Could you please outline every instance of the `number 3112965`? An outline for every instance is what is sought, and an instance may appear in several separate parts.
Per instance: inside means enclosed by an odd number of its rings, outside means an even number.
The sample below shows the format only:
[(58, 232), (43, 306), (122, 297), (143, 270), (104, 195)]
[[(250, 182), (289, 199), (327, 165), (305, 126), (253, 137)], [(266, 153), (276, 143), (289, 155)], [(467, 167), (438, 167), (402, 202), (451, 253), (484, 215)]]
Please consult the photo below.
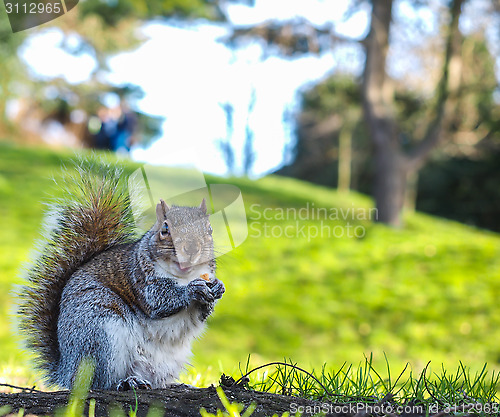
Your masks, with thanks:
[(8, 14), (14, 13), (17, 14), (21, 13), (26, 14), (53, 13), (58, 15), (61, 11), (61, 4), (56, 2), (56, 3), (41, 3), (26, 3), (19, 5), (17, 2), (16, 4), (8, 3), (5, 4)]

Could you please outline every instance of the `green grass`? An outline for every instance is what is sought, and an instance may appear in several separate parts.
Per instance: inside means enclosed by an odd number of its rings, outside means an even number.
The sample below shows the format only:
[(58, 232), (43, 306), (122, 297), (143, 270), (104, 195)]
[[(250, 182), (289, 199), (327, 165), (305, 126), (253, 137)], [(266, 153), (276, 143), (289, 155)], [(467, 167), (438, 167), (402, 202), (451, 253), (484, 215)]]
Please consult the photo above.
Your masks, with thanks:
[(217, 387), (217, 394), (224, 408), (224, 411), (218, 409), (216, 414), (208, 413), (203, 407), (200, 411), (201, 417), (250, 417), (257, 406), (254, 404), (250, 405), (241, 415), (241, 413), (245, 407), (241, 404), (235, 403), (231, 403), (228, 399), (226, 395), (221, 387)]
[[(478, 372), (487, 361), (490, 369), (500, 369), (500, 264), (500, 235), (417, 213), (405, 215), (406, 228), (396, 230), (362, 219), (359, 211), (345, 219), (281, 220), (280, 208), (298, 209), (308, 207), (309, 217), (316, 208), (369, 210), (372, 206), (370, 198), (357, 194), (342, 195), (333, 190), (290, 179), (269, 177), (256, 181), (208, 177), (211, 183), (233, 183), (242, 190), (250, 228), (249, 236), (243, 245), (219, 259), (218, 275), (226, 285), (227, 291), (210, 320), (207, 332), (194, 346), (193, 367), (185, 378), (202, 384), (215, 381), (222, 372), (237, 374), (239, 362), (245, 362), (248, 354), (252, 354), (252, 365), (289, 357), (306, 369), (320, 369), (325, 362), (333, 369), (339, 369), (344, 362), (355, 363), (372, 354), (376, 370), (385, 367), (385, 353), (393, 368), (402, 370), (408, 361), (416, 372), (421, 371), (429, 360), (436, 367), (444, 363), (445, 369), (456, 369), (460, 360)], [(39, 236), (45, 202), (55, 191), (51, 177), (60, 175), (61, 164), (69, 165), (73, 153), (15, 147), (0, 143), (0, 375), (12, 382), (15, 374), (32, 381), (34, 377), (11, 331), (9, 312), (12, 308), (11, 285), (20, 282), (19, 271), (22, 263), (29, 259), (35, 241)], [(347, 234), (348, 223), (364, 231), (363, 237), (306, 237), (322, 226)], [(286, 226), (290, 237), (278, 236)], [(268, 219), (257, 219), (265, 213)]]
[[(403, 413), (422, 415), (434, 415), (441, 411), (456, 415), (462, 415), (467, 412), (482, 416), (497, 415), (500, 410), (499, 398), (497, 392), (500, 376), (498, 372), (486, 372), (486, 365), (479, 372), (473, 372), (467, 367), (460, 363), (455, 371), (443, 368), (433, 371), (429, 363), (421, 372), (415, 372), (409, 364), (396, 373), (386, 360), (386, 368), (382, 371), (373, 367), (373, 359), (371, 356), (357, 367), (345, 364), (335, 371), (324, 366), (318, 371), (309, 372), (299, 367), (291, 361), (276, 363), (271, 367), (265, 365), (251, 370), (247, 367), (241, 371), (242, 379), (222, 385), (231, 386), (235, 383), (255, 390), (305, 398), (318, 401), (314, 407), (318, 409), (327, 402), (335, 405), (337, 413), (355, 410), (354, 413), (371, 408), (375, 414)], [(310, 412), (304, 407), (296, 407), (291, 412)], [(257, 377), (253, 371), (260, 371)]]
[[(291, 361), (278, 363), (256, 376), (248, 378), (247, 387), (255, 390), (296, 396), (316, 400), (326, 400), (337, 403), (354, 403), (379, 404), (386, 398), (399, 405), (414, 403), (462, 404), (466, 402), (478, 401), (484, 404), (498, 401), (497, 387), (500, 379), (500, 372), (488, 372), (485, 365), (480, 371), (474, 372), (460, 362), (455, 370), (445, 369), (441, 366), (433, 370), (429, 362), (422, 371), (415, 372), (409, 364), (396, 373), (387, 360), (385, 369), (377, 369), (373, 365), (373, 357), (371, 356), (356, 367), (345, 363), (337, 369), (330, 369), (325, 365), (318, 371), (303, 370)], [(240, 373), (250, 376), (253, 370), (246, 369)]]

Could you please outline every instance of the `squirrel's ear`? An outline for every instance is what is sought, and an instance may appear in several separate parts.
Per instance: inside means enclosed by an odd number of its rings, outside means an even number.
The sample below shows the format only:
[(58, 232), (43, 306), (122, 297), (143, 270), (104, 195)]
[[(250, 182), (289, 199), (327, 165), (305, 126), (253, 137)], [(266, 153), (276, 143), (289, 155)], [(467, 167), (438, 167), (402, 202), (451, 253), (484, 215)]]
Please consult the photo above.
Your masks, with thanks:
[(163, 222), (166, 217), (166, 212), (170, 209), (168, 205), (161, 199), (160, 198), (160, 203), (158, 203), (156, 207), (156, 211), (157, 219), (160, 223)]
[(204, 197), (199, 207), (206, 215), (207, 212), (206, 199)]

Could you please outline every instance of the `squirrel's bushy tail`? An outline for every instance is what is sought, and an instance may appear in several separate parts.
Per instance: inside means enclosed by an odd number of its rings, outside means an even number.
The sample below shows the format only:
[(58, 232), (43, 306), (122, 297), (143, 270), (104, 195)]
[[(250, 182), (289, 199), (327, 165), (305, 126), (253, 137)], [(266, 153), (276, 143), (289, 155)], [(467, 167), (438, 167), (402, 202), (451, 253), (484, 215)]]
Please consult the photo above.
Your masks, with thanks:
[(133, 240), (135, 227), (126, 177), (119, 167), (99, 162), (91, 163), (80, 160), (77, 164), (76, 175), (66, 172), (62, 183), (63, 197), (56, 202), (48, 212), (46, 236), (39, 248), (39, 254), (27, 271), (27, 284), (18, 290), (18, 313), (20, 330), (27, 342), (27, 347), (35, 352), (37, 366), (46, 374), (48, 384), (56, 385), (55, 375), (60, 358), (57, 336), (57, 325), (61, 295), (67, 281), (76, 270), (96, 255), (113, 246)]

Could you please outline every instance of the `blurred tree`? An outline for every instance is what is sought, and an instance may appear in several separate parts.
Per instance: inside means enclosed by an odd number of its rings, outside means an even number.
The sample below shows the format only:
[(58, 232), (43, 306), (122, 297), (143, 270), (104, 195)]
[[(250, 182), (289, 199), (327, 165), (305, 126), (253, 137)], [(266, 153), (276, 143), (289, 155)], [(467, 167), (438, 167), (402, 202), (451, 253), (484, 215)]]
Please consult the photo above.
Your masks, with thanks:
[(233, 118), (234, 108), (231, 103), (219, 103), (224, 112), (226, 121), (226, 137), (217, 141), (217, 144), (222, 154), (222, 156), (226, 165), (228, 174), (233, 176), (234, 172), (235, 160), (234, 150), (232, 144), (232, 140), (234, 129), (234, 122)]
[[(216, 143), (220, 151), (224, 161), (229, 175), (234, 175), (236, 172), (236, 150), (233, 142), (234, 126), (234, 107), (230, 102), (219, 103), (224, 112), (226, 121), (226, 137), (218, 139)], [(255, 106), (256, 100), (256, 89), (252, 88), (249, 102), (247, 112), (244, 143), (241, 152), (241, 163), (243, 175), (248, 176), (250, 175), (254, 164), (256, 156), (254, 148), (254, 133), (250, 125), (250, 116)]]
[(299, 115), (296, 130), (296, 140), (293, 153), (295, 158), (292, 163), (285, 166), (276, 173), (282, 175), (291, 176), (330, 186), (337, 186), (339, 190), (346, 191), (352, 188), (359, 189), (359, 183), (367, 180), (359, 176), (366, 176), (367, 171), (365, 167), (369, 161), (369, 144), (366, 140), (367, 133), (362, 122), (361, 96), (359, 82), (352, 76), (339, 74), (330, 77), (304, 93), (302, 97), (302, 111)]
[(7, 36), (10, 30), (10, 25), (8, 19), (0, 19), (0, 137), (7, 134), (12, 128), (6, 117), (6, 106), (8, 101), (15, 96), (15, 82), (24, 80), (26, 74), (17, 54), (17, 50), (24, 40), (23, 34), (18, 34), (15, 36)]
[[(82, 132), (82, 125), (76, 128), (69, 121), (72, 112), (76, 110), (85, 112), (89, 116), (96, 113), (102, 102), (104, 96), (109, 93), (115, 93), (124, 100), (133, 100), (141, 94), (136, 86), (125, 86), (115, 87), (103, 81), (107, 70), (107, 59), (114, 54), (138, 47), (145, 39), (140, 35), (139, 26), (148, 20), (160, 17), (169, 18), (188, 19), (201, 17), (212, 20), (220, 20), (222, 16), (217, 2), (201, 0), (154, 0), (146, 2), (135, 0), (87, 0), (81, 2), (69, 13), (51, 23), (51, 27), (57, 27), (65, 34), (60, 46), (63, 50), (76, 55), (87, 53), (95, 59), (96, 66), (89, 80), (75, 86), (61, 78), (36, 82), (27, 78), (17, 53), (28, 32), (11, 34), (8, 19), (0, 20), (0, 32), (2, 39), (0, 46), (0, 133), (7, 128), (6, 109), (7, 103), (14, 98), (21, 99), (21, 111), (17, 117), (18, 129), (22, 129), (20, 119), (28, 114), (40, 126), (49, 120), (55, 120), (80, 137), (88, 144), (88, 132)], [(146, 143), (160, 133), (161, 119), (137, 112), (141, 142)], [(19, 137), (27, 141), (30, 135), (23, 131), (16, 134), (11, 133), (9, 137)], [(29, 30), (30, 35), (46, 30), (46, 25)]]
[[(444, 46), (434, 62), (441, 62), (440, 70), (427, 74), (426, 81), (430, 95), (416, 94), (407, 89), (398, 91), (394, 77), (388, 74), (388, 54), (394, 40), (390, 38), (391, 27), (408, 24), (405, 16), (394, 16), (393, 10), (394, 0), (364, 1), (354, 1), (352, 11), (367, 3), (371, 4), (370, 30), (366, 38), (358, 41), (364, 48), (366, 56), (362, 77), (361, 92), (364, 118), (372, 144), (373, 154), (373, 190), (377, 208), (379, 221), (396, 226), (401, 225), (401, 215), (409, 178), (415, 182), (416, 174), (426, 161), (432, 149), (444, 141), (456, 127), (456, 121), (466, 111), (464, 107), (460, 111), (459, 97), (463, 97), (463, 78), (462, 35), (459, 29), (459, 21), (465, 0), (454, 0), (439, 6), (437, 11), (426, 1), (405, 2), (416, 12), (421, 8), (430, 8), (441, 16), (437, 20), (441, 25), (439, 44)], [(243, 38), (259, 36), (266, 41), (272, 51), (288, 56), (306, 53), (317, 53), (330, 50), (339, 42), (355, 42), (337, 35), (330, 26), (319, 28), (301, 18), (286, 22), (267, 22), (257, 26), (237, 29), (229, 39), (232, 44)], [(399, 47), (407, 53), (414, 50), (408, 38), (397, 39)], [(491, 98), (492, 85), (484, 81), (483, 75), (480, 71), (481, 90)], [(428, 38), (421, 38), (417, 29), (410, 37), (428, 42)], [(331, 125), (342, 114), (337, 112), (331, 115)], [(345, 121), (341, 118), (334, 130), (340, 131), (340, 126)], [(438, 80), (430, 90), (429, 84), (434, 79)], [(405, 117), (412, 112), (412, 121)], [(411, 123), (413, 130), (406, 130)], [(470, 86), (472, 92), (478, 87)], [(489, 106), (476, 106), (485, 109)], [(412, 71), (410, 64), (407, 70)]]
[(387, 55), (389, 47), (389, 34), (392, 18), (393, 0), (378, 0), (373, 3), (370, 30), (366, 43), (366, 61), (364, 70), (362, 92), (364, 116), (374, 145), (374, 161), (375, 165), (374, 192), (379, 221), (396, 226), (401, 225), (401, 212), (403, 207), (408, 175), (417, 170), (422, 166), (432, 148), (436, 146), (442, 136), (443, 124), (448, 123), (455, 104), (450, 97), (456, 94), (460, 85), (462, 61), (460, 53), (461, 37), (458, 25), (464, 0), (452, 0), (450, 7), (450, 21), (448, 29), (445, 51), (444, 63), (441, 78), (437, 87), (434, 109), (434, 116), (428, 124), (425, 135), (417, 145), (408, 150), (404, 149), (401, 139), (401, 130), (396, 116), (394, 86), (393, 82), (387, 73)]
[(255, 161), (254, 140), (254, 133), (250, 126), (250, 122), (249, 118), (255, 106), (256, 100), (256, 91), (253, 87), (249, 103), (246, 123), (245, 130), (245, 140), (243, 148), (243, 172), (246, 177), (250, 175)]
[[(493, 99), (498, 83), (495, 74), (495, 61), (486, 44), (484, 34), (475, 30), (463, 39), (461, 84), (454, 98), (456, 103), (446, 129), (442, 130), (442, 144), (432, 155), (428, 164), (422, 168), (413, 189), (407, 186), (406, 203), (420, 210), (499, 231), (500, 225), (496, 214), (500, 205), (500, 190), (494, 184), (498, 183), (498, 163), (500, 156), (500, 104)], [(349, 125), (348, 115), (352, 113), (355, 127), (352, 144), (352, 187), (363, 192), (370, 192), (370, 175), (371, 171), (369, 145), (366, 140), (367, 132), (362, 126), (360, 82), (354, 78), (339, 74), (335, 74), (304, 93), (302, 101), (302, 111), (299, 117), (294, 162), (279, 170), (279, 174), (291, 176), (330, 186), (340, 185), (340, 175), (335, 177), (335, 170), (341, 166), (340, 139), (343, 126)], [(425, 133), (425, 126), (433, 116), (433, 95), (421, 92), (427, 89), (432, 92), (432, 87), (419, 83), (417, 89), (410, 89), (407, 85), (415, 83), (408, 80), (395, 81), (395, 92), (394, 96), (396, 117), (399, 122), (401, 146), (405, 149)], [(427, 48), (423, 53), (432, 54)]]

